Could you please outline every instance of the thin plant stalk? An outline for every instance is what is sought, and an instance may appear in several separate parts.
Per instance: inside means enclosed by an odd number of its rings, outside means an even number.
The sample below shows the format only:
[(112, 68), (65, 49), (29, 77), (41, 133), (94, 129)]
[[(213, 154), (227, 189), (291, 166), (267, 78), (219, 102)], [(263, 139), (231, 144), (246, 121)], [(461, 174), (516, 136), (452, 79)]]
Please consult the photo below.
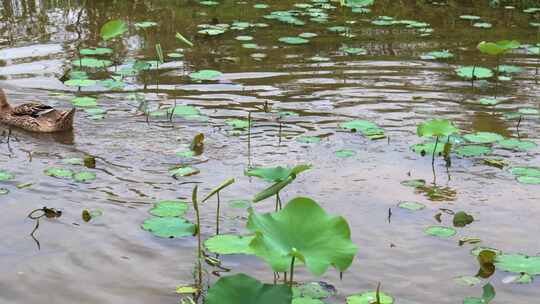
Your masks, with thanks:
[(200, 229), (201, 225), (200, 224), (200, 215), (197, 197), (198, 188), (197, 184), (193, 190), (192, 195), (192, 199), (193, 205), (196, 215), (197, 232), (198, 248), (198, 258), (197, 269), (198, 273), (197, 282), (197, 286), (200, 290), (202, 287), (202, 248), (201, 233)]
[(248, 112), (248, 167), (252, 166), (251, 165), (251, 112)]
[(498, 92), (499, 79), (499, 75), (500, 71), (499, 70), (500, 60), (500, 56), (497, 56), (496, 59), (496, 65), (497, 63), (496, 70), (496, 79), (495, 84), (496, 82), (495, 91), (495, 98), (497, 98)]
[(290, 280), (289, 285), (292, 289), (293, 284), (294, 272), (295, 256), (292, 256), (292, 258), (290, 266)]
[(434, 166), (435, 160), (435, 156), (437, 148), (439, 142), (439, 138), (437, 135), (435, 145), (433, 150), (432, 157), (432, 166)]
[(216, 194), (217, 198), (217, 202), (216, 219), (216, 235), (219, 235), (220, 233), (220, 193), (219, 190)]

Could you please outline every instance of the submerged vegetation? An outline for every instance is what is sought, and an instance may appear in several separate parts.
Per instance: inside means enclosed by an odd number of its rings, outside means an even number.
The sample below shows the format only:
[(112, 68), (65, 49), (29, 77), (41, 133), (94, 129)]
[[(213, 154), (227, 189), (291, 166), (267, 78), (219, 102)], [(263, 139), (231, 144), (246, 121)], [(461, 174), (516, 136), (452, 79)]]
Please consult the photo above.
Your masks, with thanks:
[[(100, 137), (93, 131), (107, 129), (103, 145), (119, 154), (111, 160), (89, 154), (76, 146), (65, 155), (41, 152), (55, 157), (29, 181), (22, 181), (20, 166), (0, 168), (0, 198), (24, 197), (20, 190), (33, 188), (39, 177), (69, 193), (81, 191), (90, 199), (98, 200), (94, 193), (104, 194), (117, 208), (146, 209), (138, 230), (159, 250), (177, 250), (183, 245), (191, 272), (194, 280), (181, 279), (175, 295), (182, 304), (323, 304), (327, 303), (372, 304), (412, 303), (390, 273), (401, 267), (402, 260), (449, 250), (471, 251), (465, 264), (480, 270), (474, 275), (457, 274), (452, 284), (478, 287), (468, 295), (458, 295), (463, 304), (495, 303), (497, 284), (531, 284), (540, 273), (540, 256), (486, 247), (498, 242), (494, 236), (484, 237), (480, 226), (494, 223), (477, 209), (487, 201), (476, 190), (487, 186), (493, 197), (501, 194), (489, 183), (493, 181), (534, 201), (540, 182), (540, 164), (538, 160), (538, 99), (511, 96), (523, 84), (535, 95), (540, 51), (539, 8), (525, 1), (488, 1), (489, 9), (514, 18), (526, 14), (526, 29), (539, 27), (538, 35), (517, 33), (471, 7), (461, 7), (461, 1), (416, 1), (413, 6), (428, 12), (455, 9), (461, 13), (451, 24), (475, 35), (464, 41), (452, 36), (446, 44), (438, 43), (439, 20), (410, 20), (405, 8), (397, 14), (372, 0), (312, 0), (302, 3), (269, 1), (247, 2), (201, 0), (188, 4), (197, 23), (183, 29), (158, 16), (145, 14), (150, 20), (102, 16), (92, 39), (81, 40), (80, 19), (73, 26), (78, 32), (60, 81), (71, 93), (57, 93), (82, 112), (80, 120), (93, 126), (79, 136)], [(77, 206), (84, 225), (116, 228), (104, 210)], [(36, 223), (31, 234), (40, 249), (38, 230), (40, 220), (58, 221), (62, 212), (43, 206), (27, 216)], [(350, 271), (356, 280), (368, 266), (371, 277), (353, 290), (337, 288), (338, 280), (346, 281)], [(410, 48), (396, 48), (389, 42), (378, 48), (374, 41), (385, 35), (399, 41), (421, 41)], [(381, 232), (379, 221), (357, 223), (358, 216), (374, 217), (390, 224), (397, 221), (405, 228)], [(383, 244), (396, 252), (370, 265), (377, 257), (365, 247)], [(433, 248), (410, 248), (406, 242), (420, 238)], [(163, 256), (145, 252), (155, 263), (170, 264)], [(435, 278), (429, 271), (455, 261), (439, 261), (422, 275)], [(250, 68), (262, 66), (260, 75), (242, 67), (247, 61)], [(393, 66), (388, 64), (399, 55), (408, 59)], [(116, 195), (117, 188), (127, 188), (130, 195)], [(21, 149), (31, 162), (36, 152)], [(430, 157), (432, 167), (426, 167), (420, 157)], [(453, 178), (469, 188), (457, 190)], [(133, 154), (131, 148), (145, 151), (144, 157)], [(224, 152), (227, 145), (234, 146), (233, 156)], [(433, 175), (431, 182), (417, 177), (423, 174)], [(406, 178), (395, 174), (407, 166)], [(143, 128), (143, 141), (133, 134)], [(249, 7), (249, 13), (228, 11)], [(385, 94), (400, 100), (389, 103)], [(9, 159), (13, 152), (7, 135)], [(478, 177), (476, 189), (468, 183)], [(448, 181), (440, 182), (442, 169)], [(428, 84), (437, 88), (428, 95)], [(133, 121), (122, 120), (130, 112)], [(332, 215), (337, 208), (344, 216)], [(443, 78), (454, 86), (439, 83)], [(115, 132), (124, 127), (122, 137)], [(392, 205), (380, 207), (389, 199)], [(405, 74), (407, 68), (417, 74)], [(496, 274), (507, 273), (501, 280)]]

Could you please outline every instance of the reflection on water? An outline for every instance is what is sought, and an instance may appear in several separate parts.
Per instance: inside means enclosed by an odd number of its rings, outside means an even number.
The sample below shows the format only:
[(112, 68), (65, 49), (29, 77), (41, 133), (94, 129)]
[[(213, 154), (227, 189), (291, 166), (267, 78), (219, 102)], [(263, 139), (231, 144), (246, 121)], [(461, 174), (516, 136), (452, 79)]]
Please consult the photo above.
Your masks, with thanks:
[[(405, 303), (460, 303), (466, 297), (480, 294), (482, 290), (455, 285), (453, 278), (477, 273), (477, 261), (469, 253), (470, 245), (458, 245), (457, 238), (479, 237), (483, 245), (509, 252), (538, 253), (538, 246), (530, 237), (540, 233), (536, 220), (540, 210), (534, 203), (540, 198), (540, 188), (518, 184), (507, 170), (487, 166), (479, 159), (454, 157), (448, 170), (442, 159), (431, 168), (431, 159), (411, 153), (410, 146), (421, 141), (416, 135), (416, 124), (435, 117), (451, 118), (463, 132), (494, 132), (510, 138), (526, 138), (540, 144), (539, 116), (523, 116), (517, 133), (518, 118), (510, 120), (507, 115), (522, 108), (538, 109), (540, 90), (534, 77), (538, 59), (522, 50), (504, 57), (503, 62), (525, 68), (509, 82), (500, 82), (497, 92), (493, 83), (476, 81), (475, 86), (454, 76), (457, 65), (495, 66), (495, 60), (479, 55), (475, 48), (480, 40), (516, 39), (527, 44), (537, 43), (537, 29), (528, 25), (538, 17), (520, 12), (530, 2), (513, 0), (516, 10), (489, 7), (488, 1), (447, 1), (447, 6), (430, 5), (423, 1), (377, 0), (372, 14), (357, 14), (334, 3), (327, 23), (316, 23), (301, 15), (306, 26), (293, 26), (263, 17), (273, 11), (294, 9), (290, 1), (260, 1), (271, 5), (268, 9), (254, 9), (253, 3), (225, 0), (217, 7), (200, 6), (196, 1), (174, 0), (101, 1), (3, 0), (0, 4), (0, 76), (13, 104), (42, 100), (61, 109), (73, 107), (70, 101), (76, 96), (94, 97), (104, 117), (79, 109), (74, 132), (50, 135), (33, 134), (13, 129), (11, 144), (0, 143), (0, 168), (11, 171), (16, 178), (0, 185), (11, 192), (0, 196), (0, 224), (0, 303), (36, 303), (46, 300), (52, 303), (177, 303), (174, 286), (192, 281), (195, 240), (159, 240), (138, 228), (156, 200), (179, 198), (189, 200), (193, 183), (198, 183), (202, 194), (232, 176), (238, 181), (221, 195), (223, 201), (251, 198), (268, 184), (242, 176), (248, 165), (268, 166), (313, 163), (314, 169), (304, 173), (283, 194), (284, 202), (298, 195), (313, 197), (332, 213), (345, 215), (351, 226), (354, 241), (361, 250), (343, 282), (333, 271), (320, 279), (336, 284), (342, 303), (346, 295), (374, 288), (383, 281), (384, 289)], [(61, 79), (73, 71), (71, 61), (78, 59), (78, 49), (100, 46), (114, 48), (113, 65), (108, 72), (89, 73), (93, 79), (107, 80), (112, 72), (129, 68), (134, 60), (156, 60), (155, 44), (159, 43), (166, 55), (183, 51), (183, 58), (166, 57), (164, 65), (127, 78), (121, 91), (99, 86), (76, 89), (64, 86)], [(458, 231), (456, 239), (440, 240), (424, 236), (424, 228), (435, 223), (440, 208), (471, 213), (477, 221)], [(49, 167), (68, 167), (77, 172), (85, 170), (82, 166), (66, 164), (66, 159), (80, 158), (95, 155), (97, 180), (87, 185), (49, 177), (42, 172)], [(500, 303), (527, 303), (540, 295), (533, 285), (523, 286), (501, 284), (506, 274), (496, 272), (492, 279)], [(371, 141), (356, 133), (344, 132), (338, 125), (353, 119), (369, 120), (384, 128), (388, 139)], [(262, 262), (252, 257), (224, 257), (225, 265), (271, 282), (272, 274)], [(30, 211), (47, 206), (63, 210), (62, 218), (44, 220), (38, 234), (42, 249), (38, 252), (29, 234), (34, 226), (26, 217)], [(434, 30), (432, 37), (420, 37), (415, 28), (374, 26), (369, 22), (378, 15), (429, 23)], [(204, 37), (196, 33), (200, 24), (232, 23), (237, 21), (268, 25), (229, 31), (218, 37)], [(132, 24), (123, 39), (100, 42), (99, 27), (111, 18), (120, 18)], [(518, 153), (495, 148), (494, 156), (514, 165), (540, 165), (539, 149)], [(246, 215), (244, 209), (224, 208), (223, 232), (242, 232)], [(199, 132), (205, 135), (204, 153), (188, 161), (178, 156)], [(289, 46), (278, 43), (278, 37), (299, 35), (305, 31), (319, 34), (306, 46)], [(190, 105), (200, 111), (195, 120), (167, 116), (166, 109), (176, 105)], [(189, 80), (188, 73), (206, 68), (225, 73), (218, 81), (200, 82)], [(194, 166), (202, 173), (187, 178), (171, 179), (167, 170), (181, 164)], [(445, 62), (420, 60), (422, 52), (449, 49), (457, 58)], [(465, 14), (478, 15), (493, 24), (492, 30), (477, 29), (458, 17)], [(395, 206), (400, 201), (420, 201), (428, 207), (417, 213), (404, 213)], [(251, 112), (252, 131), (234, 130), (228, 123), (230, 119), (246, 120)], [(203, 215), (204, 236), (214, 230), (215, 212), (207, 209)], [(480, 106), (474, 101), (497, 94), (503, 102), (496, 106)], [(102, 211), (103, 215), (86, 224), (80, 217), (83, 209)], [(366, 48), (367, 55), (351, 56), (339, 49), (345, 46)], [(399, 183), (411, 179), (433, 180), (414, 190)], [(250, 35), (259, 48), (247, 48), (234, 37)], [(133, 22), (157, 21), (156, 28), (137, 29)], [(191, 49), (174, 37), (178, 31), (195, 44)], [(351, 28), (344, 36), (327, 29), (337, 25)], [(334, 153), (341, 150), (354, 150), (355, 155), (341, 159)], [(272, 203), (257, 204), (259, 211), (272, 211)], [(301, 269), (297, 279), (314, 279)], [(155, 112), (147, 120), (144, 109)], [(393, 212), (391, 223), (387, 222), (389, 208)], [(441, 225), (451, 225), (444, 216)], [(266, 102), (273, 112), (263, 110)]]

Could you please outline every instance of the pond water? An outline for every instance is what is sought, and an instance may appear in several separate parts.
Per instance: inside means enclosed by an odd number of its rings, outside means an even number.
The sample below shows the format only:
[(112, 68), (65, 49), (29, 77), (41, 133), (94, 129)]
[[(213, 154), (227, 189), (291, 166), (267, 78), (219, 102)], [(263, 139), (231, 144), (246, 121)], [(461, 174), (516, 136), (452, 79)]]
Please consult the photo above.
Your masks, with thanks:
[[(384, 291), (396, 297), (396, 303), (461, 303), (465, 297), (482, 295), (482, 283), (473, 287), (456, 284), (455, 277), (476, 275), (479, 263), (470, 252), (475, 245), (493, 247), (509, 253), (540, 254), (537, 238), (540, 233), (540, 185), (519, 183), (508, 168), (522, 166), (540, 166), (539, 148), (520, 152), (495, 147), (488, 157), (504, 159), (509, 165), (502, 169), (485, 165), (482, 157), (453, 157), (449, 169), (440, 156), (432, 169), (431, 157), (413, 152), (409, 146), (424, 141), (416, 135), (417, 124), (439, 117), (453, 121), (462, 134), (491, 132), (540, 144), (540, 88), (536, 74), (540, 59), (521, 47), (502, 57), (499, 63), (522, 68), (510, 81), (467, 81), (456, 76), (455, 67), (473, 65), (494, 68), (497, 61), (477, 51), (478, 42), (516, 39), (530, 48), (538, 42), (538, 15), (521, 12), (536, 1), (506, 1), (516, 9), (489, 6), (489, 1), (450, 1), (444, 6), (421, 1), (377, 0), (370, 12), (356, 12), (335, 2), (253, 1), (223, 1), (217, 6), (202, 5), (196, 1), (97, 1), (3, 0), (0, 7), (0, 79), (12, 104), (40, 101), (62, 108), (72, 108), (71, 100), (77, 96), (95, 97), (104, 117), (79, 109), (73, 132), (49, 135), (33, 134), (14, 129), (8, 146), (4, 137), (0, 149), (0, 168), (13, 174), (15, 178), (0, 183), (9, 193), (0, 196), (0, 303), (178, 303), (175, 285), (192, 283), (196, 248), (196, 238), (162, 239), (139, 228), (155, 201), (170, 199), (189, 199), (195, 182), (203, 195), (228, 178), (235, 177), (237, 182), (221, 193), (223, 233), (245, 233), (247, 210), (231, 207), (230, 200), (250, 199), (269, 184), (243, 175), (249, 166), (291, 166), (308, 163), (314, 165), (281, 193), (284, 202), (301, 195), (313, 198), (330, 213), (346, 217), (359, 251), (342, 281), (334, 269), (318, 279), (301, 268), (295, 278), (301, 281), (320, 280), (334, 284), (340, 293), (329, 303), (343, 303), (348, 295), (376, 288), (379, 281)], [(116, 71), (131, 72), (134, 60), (155, 60), (158, 42), (165, 55), (165, 63), (126, 78), (115, 89), (102, 82), (80, 89), (64, 85), (62, 80), (73, 68), (79, 49), (98, 46), (114, 48), (114, 54), (100, 58), (111, 58), (117, 64), (105, 70), (86, 69), (92, 79), (105, 80)], [(529, 284), (504, 284), (510, 273), (498, 270), (489, 280), (497, 292), (495, 303), (533, 303), (540, 295), (537, 280)], [(47, 176), (43, 171), (54, 166), (83, 171), (85, 167), (66, 164), (64, 159), (81, 158), (91, 154), (97, 158), (96, 179), (86, 184)], [(224, 265), (269, 283), (274, 278), (269, 267), (256, 257), (236, 255), (223, 257)], [(452, 226), (452, 217), (439, 209), (468, 212), (476, 220), (447, 239), (426, 235), (424, 230), (431, 225)], [(342, 123), (358, 119), (372, 121), (384, 130), (386, 138), (375, 141), (339, 127)], [(129, 29), (121, 38), (102, 42), (99, 28), (111, 18), (127, 21)], [(42, 219), (35, 235), (41, 247), (29, 236), (36, 223), (26, 216), (43, 205), (64, 211), (59, 219)], [(206, 135), (204, 154), (190, 160), (176, 155), (199, 133)], [(203, 238), (211, 237), (214, 230), (215, 199), (202, 210)], [(189, 104), (201, 113), (194, 117), (164, 117), (159, 110)], [(295, 25), (264, 17), (272, 12), (296, 10), (305, 25)], [(201, 24), (231, 24), (244, 21), (216, 36), (197, 35)], [(168, 169), (184, 163), (201, 170), (199, 174), (173, 179)], [(198, 70), (217, 70), (223, 73), (216, 81), (195, 81), (187, 75)], [(316, 33), (305, 45), (288, 45), (278, 39), (303, 33)], [(447, 61), (421, 59), (423, 53), (448, 49), (455, 57)], [(232, 119), (246, 120), (251, 111), (252, 131), (234, 130), (228, 123)], [(390, 18), (429, 23), (416, 26), (373, 24)], [(427, 207), (414, 213), (397, 207), (400, 201), (418, 201)], [(427, 187), (415, 189), (400, 183), (412, 179), (426, 179)], [(82, 221), (81, 212), (86, 209), (103, 213), (88, 223)], [(259, 212), (270, 212), (275, 208), (271, 199), (254, 206)], [(496, 96), (500, 103), (495, 106), (480, 105), (477, 100)], [(481, 244), (457, 245), (463, 237), (481, 238)], [(145, 28), (135, 26), (135, 22), (156, 21), (157, 26)], [(177, 31), (195, 44), (191, 47), (175, 37)], [(481, 21), (462, 20), (461, 15), (481, 15)], [(336, 156), (338, 150), (352, 150), (350, 157)], [(491, 28), (474, 27), (477, 22), (490, 22)], [(265, 102), (273, 108), (269, 114), (263, 110)], [(140, 113), (145, 103), (149, 118)], [(434, 217), (441, 212), (441, 224)]]

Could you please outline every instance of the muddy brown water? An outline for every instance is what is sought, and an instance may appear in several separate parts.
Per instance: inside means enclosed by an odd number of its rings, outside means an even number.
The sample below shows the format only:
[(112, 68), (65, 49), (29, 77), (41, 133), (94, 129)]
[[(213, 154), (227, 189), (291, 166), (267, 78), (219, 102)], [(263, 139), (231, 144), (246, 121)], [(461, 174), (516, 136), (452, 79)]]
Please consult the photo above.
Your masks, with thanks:
[[(334, 284), (340, 292), (334, 303), (344, 303), (347, 295), (376, 288), (378, 282), (401, 303), (461, 303), (466, 296), (481, 296), (481, 285), (466, 288), (453, 282), (460, 275), (475, 275), (479, 267), (469, 245), (457, 246), (460, 237), (480, 237), (482, 245), (532, 255), (539, 254), (540, 187), (517, 183), (508, 171), (486, 166), (478, 159), (454, 158), (448, 173), (442, 160), (436, 161), (436, 184), (451, 189), (456, 195), (443, 201), (433, 201), (399, 182), (408, 179), (434, 180), (430, 159), (411, 152), (409, 145), (422, 141), (415, 135), (417, 123), (437, 117), (453, 120), (463, 133), (487, 131), (517, 138), (516, 121), (505, 119), (503, 114), (525, 107), (538, 109), (540, 88), (534, 79), (538, 59), (520, 51), (505, 57), (504, 63), (522, 66), (525, 71), (499, 87), (498, 95), (507, 101), (495, 107), (478, 106), (466, 100), (494, 96), (494, 84), (470, 86), (469, 82), (458, 79), (452, 69), (459, 65), (478, 64), (491, 67), (494, 61), (478, 55), (475, 46), (481, 40), (515, 39), (528, 44), (537, 42), (535, 29), (527, 24), (535, 18), (516, 9), (490, 8), (485, 1), (451, 1), (444, 8), (413, 1), (378, 1), (371, 14), (355, 14), (343, 7), (330, 10), (327, 24), (309, 22), (304, 26), (293, 26), (262, 18), (271, 11), (293, 9), (293, 1), (260, 1), (270, 5), (269, 9), (255, 9), (252, 2), (225, 1), (214, 9), (189, 1), (2, 1), (0, 8), (0, 77), (13, 104), (39, 100), (67, 109), (77, 90), (64, 86), (59, 79), (70, 67), (78, 46), (98, 46), (100, 25), (116, 17), (130, 22), (157, 21), (159, 27), (138, 31), (133, 26), (120, 42), (111, 43), (122, 62), (136, 58), (155, 59), (154, 45), (159, 42), (167, 53), (186, 46), (173, 37), (178, 30), (194, 42), (195, 47), (185, 49), (185, 59), (168, 62), (158, 70), (147, 73), (151, 83), (145, 90), (142, 78), (131, 78), (122, 92), (95, 87), (84, 88), (82, 93), (98, 97), (99, 106), (108, 110), (105, 120), (92, 120), (80, 110), (72, 133), (42, 136), (14, 130), (10, 144), (0, 144), (0, 168), (15, 173), (15, 180), (0, 184), (11, 191), (0, 198), (0, 303), (178, 303), (174, 286), (192, 282), (196, 242), (194, 238), (160, 239), (139, 228), (152, 204), (160, 199), (189, 198), (195, 181), (203, 194), (227, 178), (235, 177), (237, 182), (221, 194), (224, 207), (222, 230), (228, 233), (243, 233), (247, 211), (229, 207), (226, 202), (235, 199), (249, 199), (268, 184), (243, 175), (248, 165), (267, 166), (313, 163), (314, 168), (302, 174), (282, 195), (285, 201), (297, 196), (311, 196), (331, 213), (345, 216), (351, 227), (353, 240), (360, 248), (357, 256), (341, 282), (334, 269), (318, 279), (301, 269), (296, 277), (302, 281), (323, 280)], [(177, 103), (196, 106), (209, 118), (207, 122), (153, 118), (148, 125), (127, 97), (135, 92), (144, 96), (152, 107)], [(43, 172), (47, 167), (64, 166), (62, 158), (97, 155), (97, 180), (85, 185), (46, 176)], [(434, 217), (440, 207), (471, 213), (477, 220), (449, 240), (426, 236), (423, 229), (437, 223)], [(176, 180), (168, 176), (167, 169), (183, 161), (174, 153), (200, 131), (206, 135), (205, 152), (194, 165), (201, 174)], [(535, 303), (540, 295), (537, 281), (527, 285), (503, 284), (508, 273), (498, 272), (490, 279), (497, 292), (494, 303)], [(220, 37), (205, 38), (196, 35), (197, 25), (214, 21), (229, 23), (236, 21), (267, 23), (269, 27), (227, 32)], [(233, 256), (224, 258), (224, 265), (271, 283), (273, 275), (267, 266), (255, 257)], [(339, 123), (354, 119), (367, 119), (383, 127), (390, 139), (374, 141), (340, 130)], [(368, 21), (379, 15), (429, 22), (435, 31), (431, 37), (421, 38), (415, 31), (401, 27), (375, 27)], [(25, 217), (31, 210), (45, 206), (59, 208), (64, 215), (58, 220), (43, 220), (36, 235), (41, 245), (41, 251), (29, 235), (35, 223)], [(247, 117), (248, 110), (254, 112), (250, 154), (246, 134), (231, 135), (225, 119)], [(498, 149), (493, 153), (514, 165), (540, 165), (539, 149), (517, 154)], [(519, 136), (540, 143), (540, 122), (537, 116), (521, 121)], [(216, 69), (225, 74), (219, 82), (193, 82), (185, 75), (200, 69)], [(276, 39), (304, 32), (320, 34), (305, 46), (281, 45)], [(424, 61), (418, 57), (424, 52), (445, 49), (457, 55), (450, 62)], [(463, 14), (479, 15), (493, 24), (493, 29), (477, 29), (457, 17)], [(212, 235), (215, 215), (212, 201), (203, 212), (204, 238)], [(300, 114), (282, 119), (281, 137), (277, 115), (258, 110), (267, 101), (276, 109)], [(425, 210), (413, 213), (397, 209), (398, 201), (418, 201), (428, 205)], [(368, 56), (347, 56), (337, 50), (343, 45), (367, 48)], [(256, 50), (242, 48), (236, 35), (251, 35), (261, 48)], [(101, 210), (104, 215), (86, 224), (80, 218), (82, 209)], [(347, 38), (326, 29), (338, 25), (350, 26), (355, 37)], [(339, 149), (354, 149), (356, 156), (342, 159), (333, 154)], [(321, 136), (320, 143), (298, 143), (298, 136)], [(273, 202), (262, 202), (255, 207), (261, 212), (273, 210)], [(260, 62), (250, 57), (253, 52), (267, 54)], [(313, 56), (329, 57), (327, 62), (310, 61)], [(451, 226), (451, 216), (442, 216), (443, 224)], [(33, 183), (29, 188), (17, 189), (20, 183)], [(390, 223), (387, 219), (389, 207), (394, 211)]]

